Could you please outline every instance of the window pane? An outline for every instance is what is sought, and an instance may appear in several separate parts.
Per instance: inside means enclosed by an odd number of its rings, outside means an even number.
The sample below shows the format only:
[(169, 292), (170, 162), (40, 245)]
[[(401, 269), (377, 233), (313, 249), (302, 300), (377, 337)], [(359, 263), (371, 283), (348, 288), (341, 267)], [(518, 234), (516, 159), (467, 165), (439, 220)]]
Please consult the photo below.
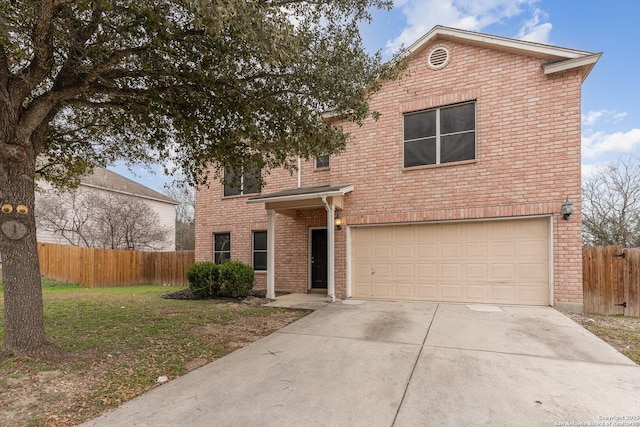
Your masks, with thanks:
[(413, 114), (404, 115), (404, 141), (427, 137), (431, 137), (436, 135), (436, 111), (432, 110)]
[(466, 131), (475, 130), (475, 103), (470, 103), (457, 106), (441, 109), (440, 116), (441, 127), (440, 129), (441, 135), (451, 133)]
[(265, 252), (254, 252), (253, 260), (253, 264), (254, 270), (258, 270), (263, 271), (267, 270), (267, 253)]
[(404, 143), (404, 167), (408, 167), (431, 164), (436, 164), (436, 138), (428, 138)]
[(259, 193), (260, 189), (260, 171), (255, 167), (251, 169), (247, 169), (243, 176), (243, 194), (248, 194)]
[(214, 258), (214, 262), (217, 264), (222, 264), (230, 259), (230, 252), (216, 252)]
[(323, 155), (316, 158), (316, 168), (322, 168), (329, 167), (330, 165), (329, 160), (330, 156), (328, 155)]
[(214, 243), (215, 241), (214, 250), (216, 252), (225, 251), (229, 252), (230, 250), (230, 233), (221, 233), (217, 234), (214, 234)]
[(225, 180), (224, 189), (224, 196), (232, 196), (241, 194), (240, 187), (241, 186), (240, 177), (238, 177), (232, 169), (225, 168), (224, 175)]
[(440, 163), (452, 162), (473, 159), (475, 158), (475, 132), (470, 132), (468, 133), (458, 134), (441, 137), (441, 144)]
[(254, 250), (262, 250), (266, 251), (267, 249), (267, 232), (265, 231), (258, 231), (254, 232)]

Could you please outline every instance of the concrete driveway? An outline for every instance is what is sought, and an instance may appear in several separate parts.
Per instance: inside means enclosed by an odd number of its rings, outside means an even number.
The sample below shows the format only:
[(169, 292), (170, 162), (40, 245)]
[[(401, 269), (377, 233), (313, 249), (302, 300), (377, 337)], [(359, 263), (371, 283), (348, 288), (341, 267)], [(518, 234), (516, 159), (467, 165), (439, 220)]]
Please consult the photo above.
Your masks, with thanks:
[(640, 425), (640, 367), (554, 309), (546, 307), (497, 306), (412, 302), (379, 302), (347, 301), (329, 305), (267, 337), (186, 375), (159, 387), (86, 424), (90, 426), (365, 426), (498, 425), (590, 425)]

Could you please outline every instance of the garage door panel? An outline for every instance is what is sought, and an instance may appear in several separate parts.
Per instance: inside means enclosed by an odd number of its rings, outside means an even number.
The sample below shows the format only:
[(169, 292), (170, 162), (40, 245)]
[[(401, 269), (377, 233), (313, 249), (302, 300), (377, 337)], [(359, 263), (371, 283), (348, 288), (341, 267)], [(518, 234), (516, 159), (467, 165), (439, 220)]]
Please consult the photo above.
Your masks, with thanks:
[(395, 277), (402, 278), (408, 278), (413, 279), (415, 276), (414, 269), (414, 265), (412, 264), (401, 264), (399, 263), (395, 265)]
[(461, 264), (456, 264), (442, 263), (441, 266), (441, 273), (440, 275), (442, 279), (462, 279)]
[(384, 279), (392, 279), (394, 275), (393, 272), (394, 268), (394, 264), (390, 263), (378, 263), (371, 267), (371, 276), (375, 276), (375, 280)]
[(504, 258), (511, 258), (516, 256), (516, 242), (510, 241), (495, 241), (490, 244), (490, 249), (489, 256), (493, 257)]
[(549, 305), (549, 218), (544, 218), (493, 221), (361, 227), (352, 229), (352, 295), (356, 297), (390, 299), (406, 299)]
[(395, 288), (396, 290), (396, 297), (402, 299), (411, 299), (414, 297), (415, 293), (414, 285), (412, 284), (398, 283)]
[(377, 245), (375, 246), (374, 255), (376, 259), (391, 259), (393, 254), (392, 251), (393, 251), (393, 247), (392, 245), (385, 242), (385, 245)]
[(520, 264), (518, 266), (519, 270), (518, 279), (523, 282), (534, 283), (546, 282), (548, 279), (549, 273), (547, 265), (541, 264)]
[(416, 299), (421, 300), (433, 300), (437, 299), (438, 295), (438, 286), (435, 284), (426, 284), (418, 283), (416, 286)]
[(462, 287), (460, 283), (441, 283), (439, 287), (440, 292), (443, 298), (447, 300), (462, 300)]
[(439, 255), (443, 258), (460, 258), (462, 255), (462, 243), (443, 243), (440, 247), (440, 251)]
[(413, 258), (414, 256), (414, 246), (412, 245), (408, 245), (399, 244), (395, 245), (395, 258)]
[(487, 294), (488, 290), (486, 284), (467, 284), (465, 287), (466, 292), (466, 296), (469, 300), (474, 301), (483, 301), (487, 300)]
[(466, 259), (474, 257), (481, 258), (485, 258), (488, 254), (488, 244), (485, 242), (469, 242), (464, 245), (464, 255)]
[(433, 263), (431, 264), (427, 264), (417, 263), (417, 279), (422, 282), (427, 281), (435, 280), (438, 276), (437, 275), (437, 264)]
[(487, 276), (488, 268), (488, 264), (466, 264), (465, 277), (468, 281), (484, 280)]
[(435, 243), (422, 243), (421, 237), (417, 236), (419, 243), (417, 243), (418, 252), (417, 254), (419, 259), (425, 259), (436, 258), (437, 256), (438, 245)]
[(516, 265), (511, 263), (509, 264), (495, 264), (491, 265), (489, 276), (485, 279), (488, 281), (508, 281), (512, 282), (516, 280)]

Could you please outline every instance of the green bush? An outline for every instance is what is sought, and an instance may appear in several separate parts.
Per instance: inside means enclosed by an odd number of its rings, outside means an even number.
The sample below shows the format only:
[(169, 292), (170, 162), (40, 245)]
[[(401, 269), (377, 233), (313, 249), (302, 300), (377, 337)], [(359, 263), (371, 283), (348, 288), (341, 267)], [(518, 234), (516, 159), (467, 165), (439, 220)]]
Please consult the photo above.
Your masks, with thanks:
[(221, 287), (220, 274), (220, 266), (212, 262), (199, 262), (190, 266), (187, 272), (187, 280), (188, 278), (190, 288), (195, 298), (200, 299), (204, 299), (213, 298), (219, 296)]
[(244, 298), (248, 297), (253, 286), (254, 278), (254, 272), (252, 267), (241, 262), (237, 261), (228, 261), (220, 266), (220, 280), (222, 284), (222, 295), (227, 297), (236, 298)]

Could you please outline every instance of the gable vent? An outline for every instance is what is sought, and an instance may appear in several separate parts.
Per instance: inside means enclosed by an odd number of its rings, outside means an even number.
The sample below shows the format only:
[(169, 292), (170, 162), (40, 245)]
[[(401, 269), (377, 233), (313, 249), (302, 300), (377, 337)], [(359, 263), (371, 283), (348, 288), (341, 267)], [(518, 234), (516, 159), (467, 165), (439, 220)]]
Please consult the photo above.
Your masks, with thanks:
[(450, 57), (449, 52), (446, 48), (442, 47), (436, 47), (429, 53), (428, 58), (428, 66), (432, 69), (440, 69), (445, 67), (449, 61)]

